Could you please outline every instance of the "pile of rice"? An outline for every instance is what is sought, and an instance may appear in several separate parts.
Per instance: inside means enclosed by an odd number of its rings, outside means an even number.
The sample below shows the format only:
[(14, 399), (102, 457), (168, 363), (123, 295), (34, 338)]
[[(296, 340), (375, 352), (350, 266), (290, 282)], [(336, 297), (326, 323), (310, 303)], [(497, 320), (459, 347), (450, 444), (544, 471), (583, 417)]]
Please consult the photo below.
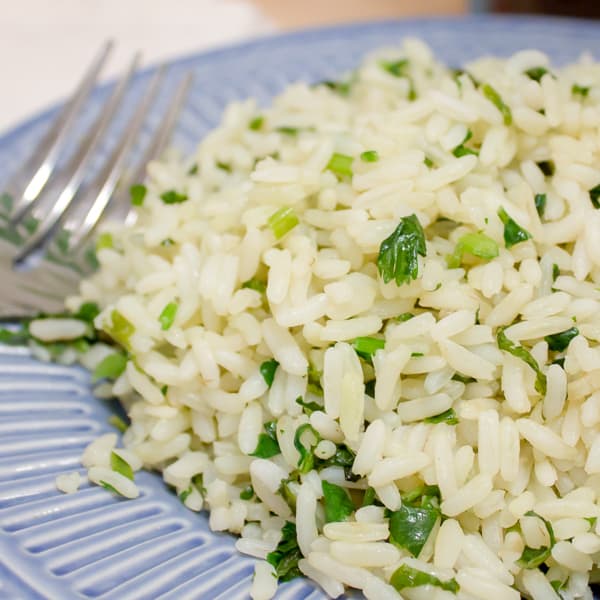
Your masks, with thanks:
[[(203, 140), (195, 156), (185, 161), (174, 155), (150, 165), (147, 187), (135, 190), (138, 223), (103, 233), (97, 255), (101, 267), (68, 302), (69, 311), (94, 301), (101, 309), (94, 325), (128, 351), (115, 359), (115, 345), (99, 342), (80, 357), (88, 367), (122, 361), (103, 391), (121, 398), (131, 420), (120, 450), (112, 433), (93, 443), (82, 458), (92, 480), (130, 498), (138, 493), (132, 473), (141, 468), (158, 469), (190, 510), (209, 509), (211, 529), (239, 534), (237, 549), (260, 559), (250, 593), (255, 600), (273, 597), (279, 579), (305, 574), (335, 598), (347, 587), (360, 589), (368, 599), (590, 599), (600, 552), (600, 182), (600, 65), (589, 58), (558, 70), (538, 51), (521, 51), (507, 60), (484, 58), (457, 72), (437, 62), (423, 42), (406, 40), (401, 49), (378, 50), (342, 82), (291, 85), (264, 111), (250, 101), (227, 106), (222, 124)], [(34, 321), (30, 332), (48, 341), (53, 322)], [(70, 492), (80, 484), (74, 476), (59, 483)]]

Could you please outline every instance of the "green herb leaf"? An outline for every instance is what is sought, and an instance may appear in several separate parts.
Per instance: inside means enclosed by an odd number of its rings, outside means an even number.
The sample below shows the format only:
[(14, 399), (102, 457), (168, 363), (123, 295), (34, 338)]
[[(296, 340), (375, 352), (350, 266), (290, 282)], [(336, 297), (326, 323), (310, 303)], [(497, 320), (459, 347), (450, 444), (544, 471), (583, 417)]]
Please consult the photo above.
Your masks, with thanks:
[(168, 330), (172, 325), (176, 317), (178, 309), (178, 304), (173, 302), (169, 302), (164, 308), (159, 316), (159, 321), (161, 324), (161, 330)]
[(264, 362), (260, 365), (259, 369), (262, 376), (269, 388), (271, 387), (274, 379), (275, 373), (280, 363), (274, 359), (272, 359)]
[(394, 318), (395, 320), (399, 322), (403, 322), (407, 321), (411, 319), (415, 316), (414, 314), (409, 312), (406, 312), (401, 314)]
[(434, 165), (434, 163), (429, 157), (425, 156), (423, 163), (429, 168), (432, 168)]
[(331, 466), (339, 466), (344, 468), (344, 476), (346, 481), (358, 481), (360, 477), (352, 472), (352, 467), (356, 456), (354, 452), (344, 444), (341, 444), (336, 447), (336, 451), (334, 455), (327, 459), (317, 459), (317, 468), (320, 469)]
[(127, 362), (127, 358), (124, 354), (117, 352), (106, 356), (95, 368), (93, 374), (93, 379), (117, 379), (125, 370)]
[(323, 498), (324, 502), (325, 522), (330, 522), (345, 521), (355, 510), (353, 503), (346, 489), (323, 480), (322, 483)]
[(476, 381), (474, 378), (465, 376), (459, 373), (455, 373), (455, 375), (453, 375), (452, 380), (461, 382), (462, 383), (467, 384)]
[(498, 215), (504, 226), (504, 238), (506, 249), (510, 248), (515, 245), (531, 238), (531, 234), (516, 223), (506, 212), (501, 206), (498, 211)]
[(459, 158), (463, 156), (469, 155), (473, 155), (478, 156), (479, 152), (463, 145), (460, 145), (453, 149), (452, 153), (455, 157)]
[(587, 97), (591, 88), (588, 86), (582, 86), (577, 84), (573, 84), (571, 90), (572, 94), (575, 95), (579, 95), (583, 98)]
[(121, 495), (119, 491), (110, 484), (104, 481), (100, 480), (99, 483), (102, 487), (116, 495)]
[(555, 165), (553, 161), (549, 160), (547, 161), (541, 161), (537, 163), (537, 167), (538, 166), (545, 176), (550, 176), (554, 175), (555, 171)]
[(4, 328), (0, 328), (0, 342), (5, 344), (12, 345), (21, 345), (25, 343), (30, 337), (27, 328), (22, 327), (14, 331)]
[(230, 164), (221, 161), (217, 161), (216, 163), (216, 167), (228, 173), (232, 173), (232, 168)]
[(419, 266), (417, 255), (426, 256), (425, 234), (415, 214), (413, 214), (401, 219), (400, 223), (392, 234), (381, 243), (377, 260), (378, 270), (385, 284), (395, 279), (397, 287), (417, 278)]
[(280, 453), (280, 448), (277, 440), (275, 426), (276, 428), (276, 421), (270, 421), (264, 424), (264, 428), (266, 433), (262, 433), (259, 435), (257, 447), (250, 455), (261, 458), (269, 458)]
[(88, 323), (92, 323), (96, 317), (100, 312), (100, 310), (97, 304), (93, 302), (84, 302), (78, 309), (73, 316), (78, 319), (82, 320)]
[(283, 134), (291, 136), (295, 136), (299, 133), (300, 129), (296, 127), (286, 126), (281, 126), (276, 128), (276, 132), (277, 131)]
[(505, 103), (501, 97), (495, 89), (491, 85), (484, 83), (481, 87), (482, 92), (487, 99), (493, 103), (503, 116), (504, 125), (509, 126), (512, 124), (512, 114), (510, 109)]
[(547, 196), (544, 192), (544, 194), (535, 194), (535, 204), (536, 210), (540, 218), (543, 218), (547, 201)]
[(113, 414), (108, 418), (108, 423), (114, 427), (122, 433), (124, 433), (128, 428), (127, 424), (119, 415)]
[(280, 239), (292, 229), (298, 225), (299, 220), (294, 211), (291, 207), (283, 207), (270, 216), (267, 223), (275, 236), (276, 239)]
[(192, 478), (192, 483), (196, 488), (202, 496), (206, 496), (207, 491), (206, 490), (203, 483), (203, 475), (201, 472), (200, 474), (194, 475)]
[(421, 551), (441, 515), (440, 509), (430, 503), (426, 506), (418, 507), (405, 504), (397, 511), (392, 512), (389, 523), (390, 531), (390, 541), (397, 546), (408, 550), (413, 556), (417, 557)]
[(360, 157), (362, 161), (367, 162), (376, 162), (379, 160), (379, 156), (376, 150), (369, 150), (361, 153)]
[(453, 254), (447, 257), (447, 264), (449, 268), (458, 268), (461, 264), (463, 256), (466, 253), (487, 260), (491, 260), (499, 255), (499, 251), (498, 244), (492, 239), (481, 232), (476, 233), (468, 233), (462, 236), (458, 241)]
[(134, 474), (132, 469), (130, 465), (121, 457), (113, 451), (110, 458), (111, 462), (111, 466), (112, 470), (133, 481), (134, 479)]
[(239, 495), (240, 499), (245, 500), (250, 500), (253, 498), (254, 494), (254, 490), (252, 486), (253, 485), (249, 485), (241, 491)]
[(597, 209), (600, 209), (600, 184), (589, 190), (589, 194), (592, 205)]
[(181, 193), (179, 193), (175, 190), (171, 189), (171, 190), (166, 191), (160, 195), (161, 200), (166, 204), (175, 204), (182, 203), (188, 200), (188, 195)]
[(546, 376), (541, 370), (537, 362), (533, 357), (530, 352), (523, 347), (514, 343), (506, 336), (505, 331), (506, 327), (500, 327), (497, 331), (497, 342), (499, 349), (505, 351), (522, 360), (536, 373), (535, 389), (543, 396), (546, 394)]
[(179, 497), (179, 498), (183, 504), (191, 494), (194, 488), (190, 485), (187, 489), (180, 492)]
[(135, 206), (142, 206), (144, 202), (145, 197), (147, 193), (147, 187), (141, 184), (135, 184), (130, 187), (131, 204)]
[(97, 252), (102, 249), (109, 248), (114, 248), (113, 238), (112, 234), (108, 232), (101, 232), (96, 239), (96, 243), (95, 247)]
[(409, 64), (408, 59), (401, 59), (396, 61), (381, 61), (380, 65), (382, 69), (391, 75), (395, 77), (404, 77), (407, 75), (407, 71)]
[[(321, 439), (319, 434), (309, 423), (305, 423), (296, 430), (294, 437), (294, 445), (300, 455), (298, 463), (298, 471), (303, 474), (307, 473), (313, 468), (315, 459), (313, 451)], [(306, 445), (306, 439), (309, 435), (312, 439), (312, 443), (309, 441)], [(303, 435), (308, 431), (308, 436)]]
[(129, 340), (131, 336), (135, 331), (135, 327), (116, 309), (112, 311), (111, 316), (112, 325), (104, 328), (104, 331), (114, 340), (122, 346), (126, 348), (129, 346)]
[(551, 586), (560, 598), (559, 591), (565, 588), (566, 586), (566, 581), (554, 580), (550, 581)]
[(553, 263), (552, 270), (552, 275), (553, 283), (560, 275), (560, 269), (556, 263)]
[(535, 81), (540, 82), (542, 78), (545, 74), (549, 73), (548, 69), (542, 66), (537, 66), (539, 67), (534, 67), (529, 69), (525, 71), (525, 74), (531, 79)]
[(294, 471), (290, 477), (281, 481), (278, 492), (282, 497), (286, 503), (295, 514), (296, 511), (296, 505), (297, 497), (289, 484), (293, 482), (298, 482), (298, 472)]
[(298, 567), (298, 562), (302, 557), (298, 544), (296, 534), (296, 525), (287, 521), (282, 528), (282, 537), (275, 551), (268, 554), (266, 558), (267, 562), (273, 566), (278, 580), (282, 582), (288, 581), (296, 577), (301, 577), (302, 574)]
[(349, 81), (337, 81), (327, 80), (319, 83), (340, 95), (345, 97), (349, 95), (351, 91), (352, 83)]
[(260, 115), (255, 117), (249, 122), (248, 127), (251, 130), (257, 131), (261, 129), (264, 123), (264, 117)]
[(449, 425), (455, 425), (459, 422), (458, 418), (454, 409), (451, 408), (435, 416), (429, 417), (424, 419), (425, 423), (435, 424), (440, 423), (445, 423)]
[(385, 340), (372, 337), (358, 337), (353, 342), (353, 346), (357, 354), (366, 360), (371, 360), (376, 351), (385, 347)]
[(187, 171), (187, 175), (195, 175), (198, 173), (199, 169), (198, 164), (193, 164), (195, 165), (191, 166), (189, 170)]
[(363, 500), (361, 505), (362, 507), (367, 506), (374, 505), (377, 499), (377, 495), (373, 487), (368, 487), (364, 493)]
[(428, 585), (437, 587), (455, 594), (459, 591), (460, 587), (454, 578), (444, 581), (430, 574), (411, 567), (406, 564), (402, 564), (392, 575), (390, 581), (391, 585), (399, 592), (406, 588), (413, 588)]
[(353, 175), (353, 171), (352, 166), (354, 159), (353, 157), (337, 153), (334, 153), (331, 157), (326, 167), (326, 168), (334, 173), (339, 176), (347, 176), (351, 177)]
[(564, 351), (569, 345), (572, 339), (579, 335), (579, 330), (575, 327), (571, 327), (571, 328), (559, 333), (552, 335), (547, 336), (544, 338), (547, 343), (550, 350), (560, 352)]
[(253, 278), (243, 283), (241, 287), (244, 289), (251, 289), (260, 293), (263, 294), (266, 292), (266, 285), (263, 281)]
[(315, 402), (305, 402), (303, 398), (300, 396), (296, 399), (296, 403), (303, 407), (303, 410), (306, 415), (309, 416), (316, 411), (323, 411), (323, 406)]

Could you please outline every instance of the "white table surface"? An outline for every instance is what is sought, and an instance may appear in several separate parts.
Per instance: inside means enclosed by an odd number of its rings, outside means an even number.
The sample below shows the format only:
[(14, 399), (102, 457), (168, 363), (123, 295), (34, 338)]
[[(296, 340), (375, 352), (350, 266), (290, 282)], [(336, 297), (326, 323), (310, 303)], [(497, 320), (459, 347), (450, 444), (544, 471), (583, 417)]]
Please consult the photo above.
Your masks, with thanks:
[(3, 83), (0, 95), (0, 135), (20, 122), (69, 94), (104, 39), (113, 38), (118, 45), (102, 75), (104, 79), (118, 73), (125, 65), (135, 50), (141, 50), (147, 64), (261, 35), (276, 30), (267, 18), (248, 2), (239, 0), (0, 0), (0, 73)]

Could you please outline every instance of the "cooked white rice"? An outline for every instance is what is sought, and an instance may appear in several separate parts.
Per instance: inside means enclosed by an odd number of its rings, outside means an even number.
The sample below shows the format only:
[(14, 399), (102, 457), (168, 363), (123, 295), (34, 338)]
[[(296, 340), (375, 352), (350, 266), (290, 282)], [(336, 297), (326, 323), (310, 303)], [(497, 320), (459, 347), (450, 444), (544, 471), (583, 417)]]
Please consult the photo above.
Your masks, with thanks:
[[(482, 58), (459, 75), (438, 62), (421, 42), (407, 39), (401, 48), (376, 51), (348, 80), (348, 89), (292, 84), (264, 111), (249, 101), (228, 106), (221, 126), (208, 135), (190, 161), (171, 156), (149, 165), (147, 193), (133, 227), (113, 227), (111, 241), (98, 251), (99, 269), (67, 303), (72, 311), (84, 302), (97, 302), (103, 310), (94, 323), (127, 347), (129, 363), (112, 387), (132, 418), (120, 457), (133, 468), (159, 469), (190, 510), (209, 509), (211, 528), (241, 534), (237, 549), (262, 559), (277, 549), (286, 521), (296, 525), (295, 565), (334, 598), (347, 586), (362, 589), (368, 598), (451, 598), (478, 599), (549, 598), (591, 598), (589, 583), (600, 556), (600, 441), (600, 211), (600, 65), (587, 58), (558, 70), (538, 51), (522, 51), (506, 60)], [(377, 261), (384, 241), (413, 214), (427, 238), (414, 280), (384, 283)], [(105, 482), (127, 497), (138, 495), (135, 483), (114, 468), (114, 435), (96, 441), (83, 458), (93, 482)], [(256, 600), (274, 595), (274, 555), (258, 565), (251, 593)], [(355, 338), (376, 337), (370, 360), (356, 353)], [(34, 324), (40, 336), (59, 335), (54, 322)], [(289, 208), (280, 239), (272, 217)], [(271, 382), (260, 370), (271, 358), (278, 362)], [(335, 462), (341, 448), (355, 461), (352, 469)], [(92, 369), (106, 354), (106, 349), (95, 359), (83, 358)], [(272, 421), (275, 441), (262, 428)], [(419, 594), (418, 581), (433, 584)], [(68, 339), (79, 330), (69, 321)], [(262, 441), (278, 453), (260, 451)]]

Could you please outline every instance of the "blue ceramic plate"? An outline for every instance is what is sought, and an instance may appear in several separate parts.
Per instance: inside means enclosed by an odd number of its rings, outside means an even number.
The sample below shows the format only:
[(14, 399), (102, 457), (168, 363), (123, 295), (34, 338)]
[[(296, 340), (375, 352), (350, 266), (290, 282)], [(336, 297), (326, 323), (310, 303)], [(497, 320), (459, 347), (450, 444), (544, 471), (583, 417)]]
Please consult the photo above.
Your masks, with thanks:
[[(111, 430), (106, 420), (115, 408), (91, 396), (89, 376), (82, 369), (42, 364), (31, 359), (25, 351), (0, 346), (0, 600), (140, 599), (247, 599), (254, 561), (236, 554), (233, 537), (210, 533), (205, 515), (188, 512), (155, 474), (142, 472), (138, 477), (142, 496), (133, 502), (116, 499), (102, 489), (85, 485), (76, 495), (58, 494), (53, 484), (57, 474), (81, 469), (78, 460), (84, 447), (99, 434)], [(378, 46), (398, 43), (404, 35), (421, 36), (449, 65), (458, 65), (483, 53), (506, 55), (522, 48), (538, 48), (548, 53), (557, 64), (573, 60), (583, 51), (599, 52), (600, 23), (557, 19), (498, 17), (473, 17), (462, 19), (420, 20), (366, 24), (309, 31), (274, 37), (176, 61), (170, 75), (173, 86), (187, 69), (195, 73), (194, 87), (175, 138), (176, 145), (190, 152), (201, 137), (216, 124), (226, 102), (253, 96), (263, 103), (294, 80), (314, 82), (333, 77), (356, 64), (363, 53)], [(0, 187), (43, 133), (53, 114), (52, 110), (25, 123), (0, 139)], [(280, 588), (277, 598), (293, 600), (325, 598), (324, 594), (309, 582), (296, 580)], [(133, 109), (151, 72), (142, 73), (134, 83), (121, 118)], [(92, 119), (108, 89), (99, 88), (80, 125)], [(158, 106), (152, 126), (161, 113)]]

